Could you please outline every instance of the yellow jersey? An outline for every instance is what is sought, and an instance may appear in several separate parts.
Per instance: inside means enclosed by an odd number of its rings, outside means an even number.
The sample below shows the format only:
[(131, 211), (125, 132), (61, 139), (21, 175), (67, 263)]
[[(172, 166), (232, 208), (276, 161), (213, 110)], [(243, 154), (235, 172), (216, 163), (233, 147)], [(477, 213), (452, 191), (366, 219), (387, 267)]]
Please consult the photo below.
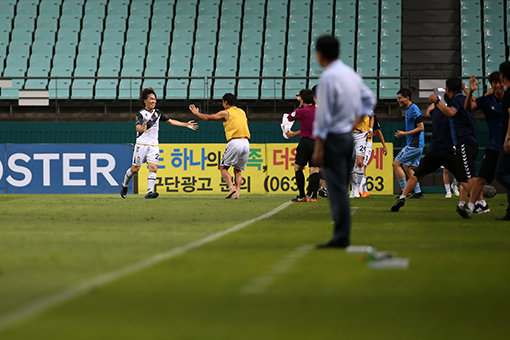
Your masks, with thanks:
[(227, 120), (223, 122), (223, 124), (227, 141), (236, 138), (245, 138), (250, 139), (250, 132), (248, 126), (246, 114), (243, 110), (233, 106), (228, 109), (227, 108), (228, 116)]
[(360, 122), (360, 123), (353, 128), (353, 132), (357, 133), (361, 133), (368, 132), (370, 128), (370, 116), (363, 116)]

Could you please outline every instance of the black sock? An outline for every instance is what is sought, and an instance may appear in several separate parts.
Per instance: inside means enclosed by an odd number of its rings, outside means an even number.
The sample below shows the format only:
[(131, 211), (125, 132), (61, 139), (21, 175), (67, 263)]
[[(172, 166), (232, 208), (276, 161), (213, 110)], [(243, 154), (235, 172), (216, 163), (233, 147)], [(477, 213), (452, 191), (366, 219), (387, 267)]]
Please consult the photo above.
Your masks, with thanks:
[(302, 170), (298, 171), (295, 171), (295, 176), (296, 182), (299, 192), (299, 197), (305, 197), (305, 189), (304, 191), (305, 181), (304, 174)]
[(313, 198), (317, 198), (317, 193), (319, 189), (320, 185), (320, 174), (318, 173), (314, 173), (309, 176), (310, 185), (311, 197)]

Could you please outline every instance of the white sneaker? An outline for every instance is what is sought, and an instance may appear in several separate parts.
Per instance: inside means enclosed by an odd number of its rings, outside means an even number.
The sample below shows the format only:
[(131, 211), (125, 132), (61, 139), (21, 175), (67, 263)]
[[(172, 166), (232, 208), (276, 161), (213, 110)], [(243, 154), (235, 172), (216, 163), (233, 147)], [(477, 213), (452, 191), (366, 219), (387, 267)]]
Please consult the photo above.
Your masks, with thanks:
[(351, 190), (351, 192), (349, 196), (349, 198), (356, 198), (354, 197), (355, 191), (353, 190)]
[(447, 192), (445, 196), (445, 198), (450, 199), (448, 198), (452, 198), (452, 196), (451, 192)]
[(452, 190), (454, 194), (454, 195), (458, 197), (460, 195), (459, 190), (457, 186), (452, 186)]
[(351, 195), (351, 198), (360, 198), (360, 195), (359, 190), (353, 190), (351, 193), (352, 197)]

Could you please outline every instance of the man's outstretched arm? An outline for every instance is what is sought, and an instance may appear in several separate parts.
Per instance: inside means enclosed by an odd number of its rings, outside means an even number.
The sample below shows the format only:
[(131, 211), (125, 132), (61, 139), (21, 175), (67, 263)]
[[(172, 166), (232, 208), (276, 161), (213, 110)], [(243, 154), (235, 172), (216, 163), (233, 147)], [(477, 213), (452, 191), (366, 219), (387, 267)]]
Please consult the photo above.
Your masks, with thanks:
[(215, 114), (206, 114), (200, 113), (199, 109), (193, 104), (192, 103), (189, 107), (190, 111), (195, 115), (203, 120), (209, 120), (213, 121), (224, 120), (228, 119), (228, 112), (225, 110), (220, 111)]

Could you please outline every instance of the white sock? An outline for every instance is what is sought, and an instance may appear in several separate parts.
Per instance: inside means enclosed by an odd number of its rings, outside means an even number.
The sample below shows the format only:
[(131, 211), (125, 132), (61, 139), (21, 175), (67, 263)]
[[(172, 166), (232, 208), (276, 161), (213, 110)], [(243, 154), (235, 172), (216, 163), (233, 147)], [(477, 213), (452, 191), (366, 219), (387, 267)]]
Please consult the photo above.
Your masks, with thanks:
[(361, 187), (361, 185), (360, 185), (362, 181), (364, 170), (363, 172), (363, 167), (355, 167), (355, 168), (356, 186), (358, 190), (358, 192)]
[(157, 175), (157, 173), (155, 172), (149, 172), (148, 178), (147, 181), (147, 192), (152, 192), (154, 191), (154, 187)]
[(463, 207), (465, 205), (465, 201), (459, 201), (458, 205), (459, 207)]
[(451, 191), (450, 184), (444, 184), (445, 189), (446, 193), (451, 193)]
[(122, 185), (122, 186), (127, 187), (133, 174), (131, 171), (131, 168), (130, 168), (126, 171), (125, 175)]
[(485, 200), (478, 200), (480, 201), (476, 201), (475, 204), (478, 204), (482, 206), (483, 207), (485, 207), (487, 204)]
[(406, 197), (406, 196), (402, 194), (402, 195), (399, 196), (399, 199), (405, 199)]
[(367, 192), (366, 187), (366, 176), (363, 175), (363, 176), (361, 180), (360, 187), (360, 191), (365, 192)]
[(468, 203), (468, 207), (472, 212), (474, 209), (474, 204), (471, 202)]

